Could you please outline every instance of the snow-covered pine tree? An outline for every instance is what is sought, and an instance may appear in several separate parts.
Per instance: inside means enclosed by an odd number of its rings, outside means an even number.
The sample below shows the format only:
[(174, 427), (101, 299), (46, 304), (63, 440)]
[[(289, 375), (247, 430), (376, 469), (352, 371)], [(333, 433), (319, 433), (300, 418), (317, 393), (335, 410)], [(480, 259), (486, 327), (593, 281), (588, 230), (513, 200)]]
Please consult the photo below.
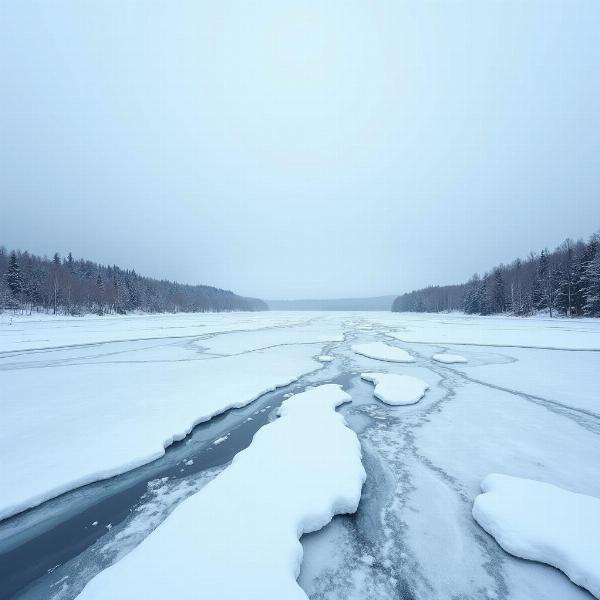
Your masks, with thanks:
[(95, 301), (96, 300), (97, 311), (99, 314), (103, 314), (104, 292), (104, 285), (102, 276), (99, 272), (96, 279)]
[(467, 289), (465, 294), (463, 311), (468, 314), (476, 314), (480, 313), (479, 296), (479, 290), (481, 285), (481, 281), (478, 275), (476, 273), (467, 285)]
[(584, 314), (587, 316), (600, 316), (600, 249), (597, 249), (594, 258), (587, 263), (586, 274), (587, 286), (585, 292), (585, 303), (583, 309)]
[(573, 297), (575, 278), (575, 260), (572, 240), (567, 239), (558, 250), (562, 252), (561, 265), (557, 271), (557, 287), (554, 306), (565, 316), (572, 316), (573, 308)]
[(492, 306), (494, 312), (503, 313), (506, 309), (506, 297), (504, 280), (500, 268), (495, 268), (493, 275)]
[(593, 236), (588, 243), (577, 256), (574, 275), (573, 298), (572, 300), (574, 313), (580, 316), (584, 314), (584, 309), (587, 299), (587, 293), (590, 283), (588, 273), (588, 267), (594, 258), (600, 245), (597, 236)]
[(23, 287), (23, 283), (21, 269), (15, 252), (13, 251), (10, 255), (6, 278), (7, 284), (13, 298), (17, 299), (20, 297)]
[(69, 273), (74, 273), (74, 260), (71, 252), (69, 252), (66, 261), (66, 268)]

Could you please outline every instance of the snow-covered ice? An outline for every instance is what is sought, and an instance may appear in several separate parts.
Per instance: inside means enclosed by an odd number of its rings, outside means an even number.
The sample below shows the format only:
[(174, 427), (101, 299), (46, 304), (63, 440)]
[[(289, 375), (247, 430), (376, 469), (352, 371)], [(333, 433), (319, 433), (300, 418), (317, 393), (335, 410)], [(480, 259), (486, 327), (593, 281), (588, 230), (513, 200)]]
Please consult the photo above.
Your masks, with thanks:
[(600, 415), (599, 389), (600, 384), (597, 372), (600, 368), (600, 352), (591, 351), (547, 350), (536, 348), (512, 348), (491, 351), (481, 365), (471, 363), (455, 367), (466, 375), (484, 383), (499, 386), (509, 390), (543, 398), (547, 400)]
[(508, 552), (522, 558), (543, 562), (562, 570), (571, 580), (600, 598), (600, 499), (587, 495), (575, 493), (547, 483), (505, 475), (490, 474), (482, 481), (481, 488), (483, 493), (477, 496), (473, 505), (473, 518)]
[(598, 319), (560, 319), (505, 317), (487, 317), (456, 315), (441, 316), (436, 314), (422, 315), (404, 313), (379, 320), (391, 327), (400, 324), (402, 328), (387, 335), (406, 343), (448, 344), (487, 347), (533, 347), (542, 349), (595, 350), (600, 349), (600, 341), (598, 334)]
[(365, 475), (361, 460), (361, 449), (355, 433), (347, 427), (335, 408), (351, 399), (339, 386), (330, 384), (317, 387), (287, 399), (280, 408), (280, 418), (258, 431), (249, 447), (237, 455), (230, 466), (198, 493), (180, 504), (171, 515), (132, 552), (91, 581), (81, 595), (82, 599), (129, 599), (135, 597), (150, 599), (207, 597), (226, 600), (307, 599), (296, 581), (302, 557), (302, 549), (299, 538), (302, 533), (318, 530), (330, 521), (335, 514), (355, 512), (358, 504)]
[[(82, 346), (88, 347), (117, 342), (188, 339), (194, 336), (199, 337), (227, 333), (231, 335), (253, 331), (257, 333), (280, 328), (292, 328), (306, 325), (306, 315), (295, 313), (260, 312), (256, 313), (193, 313), (114, 316), (54, 317), (50, 315), (14, 316), (0, 314), (0, 353), (23, 350), (38, 352), (43, 350)], [(236, 353), (245, 342), (231, 338)], [(259, 344), (253, 343), (253, 347), (262, 346), (263, 337)]]
[[(428, 314), (275, 312), (258, 314), (134, 315), (130, 317), (14, 318), (11, 325), (0, 320), (0, 469), (2, 503), (26, 506), (25, 500), (73, 486), (135, 465), (138, 458), (162, 455), (164, 444), (184, 434), (192, 423), (237, 402), (248, 402), (265, 390), (301, 378), (273, 398), (278, 403), (285, 394), (334, 381), (349, 389), (354, 402), (339, 409), (361, 441), (367, 477), (356, 516), (336, 518), (320, 531), (300, 538), (305, 551), (299, 581), (308, 596), (325, 600), (391, 600), (403, 595), (418, 600), (444, 600), (448, 598), (532, 600), (588, 600), (590, 594), (554, 567), (508, 554), (473, 521), (472, 510), (482, 480), (490, 473), (507, 473), (530, 480), (546, 481), (577, 494), (600, 498), (600, 402), (599, 398), (600, 320), (491, 317)], [(269, 430), (275, 402), (268, 401), (227, 414), (195, 432), (198, 445), (173, 446), (166, 457), (137, 471), (84, 488), (0, 523), (0, 553), (14, 540), (51, 522), (62, 506), (80, 516), (84, 529), (104, 535), (97, 543), (39, 579), (34, 597), (72, 600), (91, 577), (126, 554), (156, 528), (167, 527), (175, 504), (199, 490), (194, 478), (203, 474), (202, 461), (221, 466), (250, 441), (243, 428)], [(173, 466), (173, 480), (164, 485), (185, 494), (166, 494), (156, 515), (149, 499), (142, 499), (131, 515), (152, 515), (151, 524), (126, 540), (114, 536), (129, 526), (112, 513), (84, 512), (96, 486), (109, 501), (115, 490), (163, 464)], [(425, 399), (415, 406), (395, 409), (373, 400), (374, 388), (359, 381), (361, 373), (381, 376), (414, 376), (430, 386)], [(269, 497), (278, 477), (247, 478), (234, 495), (266, 498), (257, 515), (277, 517), (282, 513)], [(222, 525), (251, 530), (254, 548), (271, 547), (275, 528), (255, 526), (252, 515), (240, 511)], [(186, 539), (174, 553), (180, 560), (164, 564), (164, 573), (186, 580), (196, 564)], [(411, 365), (393, 361), (379, 363), (353, 352), (353, 346), (379, 349), (378, 360), (397, 352), (415, 358)], [(462, 354), (469, 362), (441, 369), (433, 354)], [(318, 417), (307, 418), (305, 443), (298, 459), (309, 450)], [(118, 569), (123, 581), (144, 583), (145, 576), (126, 575), (127, 555)], [(196, 516), (185, 510), (181, 530), (196, 522)], [(15, 561), (10, 571), (28, 572), (32, 564)], [(58, 551), (64, 539), (44, 529)], [(108, 559), (98, 550), (114, 540)], [(300, 533), (281, 527), (277, 538)], [(229, 433), (231, 441), (214, 446), (212, 442)], [(336, 356), (326, 368), (317, 357)], [(400, 341), (380, 344), (386, 335)], [(288, 561), (281, 573), (290, 573)]]
[(466, 363), (468, 362), (466, 358), (460, 355), (448, 353), (437, 353), (432, 356), (432, 359), (438, 362), (447, 364)]
[(361, 378), (375, 384), (374, 392), (374, 396), (386, 403), (392, 405), (405, 405), (417, 403), (425, 394), (429, 387), (427, 383), (420, 379), (412, 376), (380, 373), (362, 373)]
[(341, 323), (334, 321), (315, 323), (294, 324), (287, 326), (277, 325), (260, 330), (255, 330), (235, 332), (227, 332), (198, 342), (198, 346), (204, 348), (206, 352), (222, 355), (228, 355), (280, 346), (288, 346), (294, 344), (316, 344), (321, 346), (325, 343), (338, 342), (343, 340)]
[(372, 343), (357, 344), (352, 346), (352, 350), (356, 353), (373, 359), (392, 362), (400, 362), (405, 363), (414, 362), (414, 358), (405, 350), (392, 346), (382, 342), (370, 342)]
[[(65, 333), (58, 323), (42, 321), (40, 335), (50, 336), (36, 341), (41, 346), (50, 346), (52, 350), (17, 350), (15, 327), (29, 328), (28, 345), (35, 330), (31, 322), (25, 322), (2, 332), (0, 346), (14, 348), (0, 354), (2, 401), (0, 447), (0, 479), (4, 486), (0, 499), (0, 520), (76, 487), (127, 471), (161, 457), (172, 442), (184, 438), (195, 425), (231, 408), (244, 406), (268, 391), (288, 384), (320, 366), (313, 358), (315, 347), (309, 344), (288, 345), (216, 358), (202, 358), (179, 326), (174, 340), (172, 328), (163, 331), (164, 339), (125, 340), (121, 330), (114, 331), (116, 342), (108, 342), (109, 332), (103, 328), (102, 341), (58, 348), (58, 342), (75, 339), (73, 333)], [(68, 329), (107, 326), (98, 319), (72, 319), (59, 321)], [(226, 330), (233, 326), (224, 316), (219, 316)], [(281, 324), (283, 317), (271, 317), (271, 324)], [(144, 319), (137, 318), (132, 320), (138, 327)], [(183, 325), (180, 318), (174, 320), (174, 326)], [(193, 323), (201, 323), (201, 317), (194, 316)], [(152, 335), (159, 336), (160, 330), (152, 329)], [(91, 331), (89, 339), (99, 339)], [(111, 323), (118, 324), (118, 319), (109, 319)], [(145, 324), (156, 322), (150, 317)], [(135, 335), (143, 335), (136, 327)], [(125, 318), (123, 326), (132, 321)], [(265, 326), (265, 318), (258, 322)]]

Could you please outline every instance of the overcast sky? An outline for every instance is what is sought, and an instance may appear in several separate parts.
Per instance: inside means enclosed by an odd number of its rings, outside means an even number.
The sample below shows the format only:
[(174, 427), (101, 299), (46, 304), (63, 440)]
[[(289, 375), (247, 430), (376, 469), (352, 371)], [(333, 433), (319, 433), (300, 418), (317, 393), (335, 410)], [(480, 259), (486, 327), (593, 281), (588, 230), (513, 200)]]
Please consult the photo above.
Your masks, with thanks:
[(334, 297), (398, 293), (428, 284), (459, 282), (500, 262), (558, 243), (565, 237), (587, 236), (600, 228), (600, 1), (561, 1), (317, 2), (90, 1), (84, 2), (2, 0), (0, 10), (0, 244), (48, 255), (55, 251), (135, 268), (138, 272), (193, 283), (206, 283), (265, 298)]

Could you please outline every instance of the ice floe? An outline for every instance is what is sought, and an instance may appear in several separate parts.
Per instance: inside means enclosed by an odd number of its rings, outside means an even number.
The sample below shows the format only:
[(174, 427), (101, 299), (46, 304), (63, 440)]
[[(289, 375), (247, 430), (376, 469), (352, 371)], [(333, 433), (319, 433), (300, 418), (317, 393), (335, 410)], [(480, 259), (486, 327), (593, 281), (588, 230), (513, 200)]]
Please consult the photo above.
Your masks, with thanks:
[(426, 391), (429, 387), (426, 382), (416, 377), (403, 375), (378, 373), (362, 373), (361, 378), (375, 384), (374, 392), (374, 396), (384, 402), (391, 405), (405, 405), (417, 403), (424, 396)]
[(382, 342), (373, 342), (369, 343), (353, 345), (352, 350), (356, 353), (371, 358), (384, 361), (395, 362), (404, 362), (402, 363), (414, 362), (414, 358), (405, 350), (392, 346)]
[(306, 595), (296, 582), (302, 558), (301, 534), (321, 529), (336, 514), (354, 512), (358, 505), (365, 476), (358, 439), (334, 408), (351, 399), (338, 385), (327, 384), (286, 399), (279, 410), (280, 418), (259, 430), (248, 448), (236, 455), (230, 466), (198, 493), (181, 503), (166, 520), (129, 554), (93, 579), (80, 594), (83, 599), (128, 599), (135, 597), (150, 599), (207, 597), (225, 600), (278, 600), (307, 599)]
[(591, 496), (575, 493), (547, 483), (492, 473), (484, 479), (481, 486), (483, 493), (476, 498), (473, 507), (473, 517), (486, 531), (492, 535), (504, 550), (519, 557), (549, 564), (561, 570), (575, 583), (587, 589), (595, 596), (600, 598), (600, 499)]

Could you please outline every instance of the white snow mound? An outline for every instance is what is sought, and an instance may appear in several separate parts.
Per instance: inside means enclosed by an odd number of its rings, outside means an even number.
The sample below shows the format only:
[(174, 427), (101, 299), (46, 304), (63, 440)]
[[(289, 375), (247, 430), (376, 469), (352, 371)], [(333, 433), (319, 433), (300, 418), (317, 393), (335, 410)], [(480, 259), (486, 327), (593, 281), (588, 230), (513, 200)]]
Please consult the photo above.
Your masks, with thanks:
[(460, 355), (455, 354), (443, 353), (433, 354), (432, 359), (438, 362), (447, 364), (464, 363), (468, 362), (466, 358)]
[(429, 387), (426, 382), (418, 378), (410, 376), (392, 374), (374, 373), (362, 373), (361, 378), (375, 384), (374, 392), (374, 396), (385, 403), (392, 405), (405, 405), (417, 403), (424, 396), (426, 391)]
[(358, 438), (334, 408), (352, 398), (337, 385), (330, 384), (313, 388), (284, 401), (279, 411), (280, 418), (260, 429), (247, 449), (237, 454), (229, 467), (199, 492), (180, 504), (166, 520), (128, 555), (90, 581), (79, 597), (86, 599), (155, 599), (218, 598), (222, 600), (306, 600), (307, 596), (296, 582), (302, 558), (301, 534), (323, 528), (335, 514), (355, 512), (365, 477)]
[(492, 473), (484, 479), (481, 485), (483, 493), (476, 498), (473, 507), (473, 516), (480, 526), (493, 536), (503, 549), (516, 556), (549, 564), (561, 570), (575, 583), (587, 589), (595, 596), (600, 598), (600, 499), (590, 496), (571, 492), (547, 483)]
[(414, 362), (414, 358), (409, 353), (404, 350), (387, 344), (382, 342), (372, 342), (363, 344), (353, 345), (352, 350), (356, 353), (371, 358), (384, 361), (395, 362), (402, 362), (406, 363), (410, 362)]
[(334, 359), (334, 357), (333, 356), (325, 355), (321, 355), (316, 358), (321, 362), (324, 363), (332, 362)]

